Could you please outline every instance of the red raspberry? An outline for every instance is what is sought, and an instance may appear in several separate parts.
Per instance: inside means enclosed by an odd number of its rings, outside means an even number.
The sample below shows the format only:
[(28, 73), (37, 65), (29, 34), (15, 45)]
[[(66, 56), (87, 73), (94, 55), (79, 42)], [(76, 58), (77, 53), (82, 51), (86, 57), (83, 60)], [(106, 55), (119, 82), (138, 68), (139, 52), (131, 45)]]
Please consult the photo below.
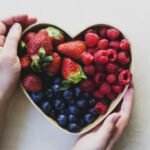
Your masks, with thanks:
[(113, 28), (109, 29), (107, 31), (107, 37), (112, 40), (116, 40), (120, 35), (120, 33), (117, 29)]
[(124, 70), (121, 72), (120, 73), (118, 77), (118, 80), (121, 85), (126, 85), (130, 84), (132, 79), (132, 75), (130, 71), (128, 70)]
[(118, 84), (114, 84), (113, 86), (112, 84), (112, 88), (114, 92), (119, 94), (120, 93), (123, 91), (123, 86)]
[(104, 27), (103, 27), (98, 31), (98, 35), (99, 34), (101, 38), (106, 38), (107, 37), (107, 33), (106, 33), (108, 28)]
[(97, 47), (100, 51), (101, 50), (107, 49), (109, 44), (107, 39), (103, 39), (99, 40), (99, 41), (97, 45)]
[(113, 63), (108, 63), (106, 66), (106, 68), (107, 72), (111, 73), (115, 73), (118, 69), (118, 65), (117, 65)]
[(116, 80), (116, 75), (114, 74), (108, 74), (106, 78), (107, 82), (111, 84), (115, 82)]
[(129, 50), (130, 48), (130, 44), (127, 39), (122, 39), (120, 43), (120, 49), (125, 50)]
[(93, 47), (97, 45), (99, 38), (99, 37), (96, 33), (88, 32), (90, 33), (86, 33), (85, 38), (86, 43), (89, 47)]
[(29, 42), (32, 37), (35, 37), (33, 36), (37, 33), (31, 32), (30, 32), (26, 34), (25, 37), (25, 41), (28, 42)]
[(81, 56), (81, 57), (83, 64), (88, 65), (92, 63), (93, 61), (93, 57), (90, 53), (86, 52), (83, 52)]
[(103, 94), (99, 92), (99, 90), (93, 92), (93, 97), (99, 99), (99, 100), (103, 98), (105, 96)]
[(105, 50), (101, 50), (97, 51), (94, 55), (94, 62), (100, 64), (104, 64), (108, 63), (109, 59), (108, 58), (108, 52)]
[(83, 68), (83, 69), (86, 75), (91, 76), (93, 76), (96, 72), (95, 66), (93, 65), (88, 65)]
[(92, 29), (89, 29), (85, 32), (88, 33), (96, 33), (96, 30)]
[(106, 113), (108, 109), (108, 107), (105, 103), (99, 102), (95, 105), (94, 109), (95, 111), (103, 115), (106, 114)]
[(97, 64), (96, 63), (96, 68), (97, 72), (105, 72), (106, 68), (105, 69), (105, 65)]
[(95, 77), (94, 75), (94, 80), (97, 85), (101, 84), (104, 80), (105, 79), (105, 75), (102, 73), (96, 73)]
[(83, 81), (80, 83), (80, 85), (81, 89), (85, 92), (89, 92), (94, 90), (94, 82), (92, 80), (88, 79)]
[(116, 50), (119, 50), (120, 48), (120, 42), (118, 41), (111, 41), (109, 44), (110, 47)]
[(117, 61), (117, 52), (113, 49), (109, 49), (107, 50), (108, 54), (108, 57), (110, 62), (114, 62)]
[(97, 50), (93, 48), (90, 48), (86, 51), (92, 55), (94, 55)]
[(131, 61), (130, 60), (129, 56), (127, 56), (126, 52), (120, 52), (118, 55), (118, 61), (122, 64), (127, 64)]
[(108, 94), (107, 97), (109, 99), (113, 101), (114, 100), (117, 98), (118, 94), (117, 94), (113, 92), (112, 92)]
[(118, 73), (119, 71), (119, 73), (125, 69), (123, 67), (119, 67)]
[(106, 82), (104, 82), (104, 83), (100, 85), (99, 90), (102, 94), (109, 94), (111, 91), (111, 86)]

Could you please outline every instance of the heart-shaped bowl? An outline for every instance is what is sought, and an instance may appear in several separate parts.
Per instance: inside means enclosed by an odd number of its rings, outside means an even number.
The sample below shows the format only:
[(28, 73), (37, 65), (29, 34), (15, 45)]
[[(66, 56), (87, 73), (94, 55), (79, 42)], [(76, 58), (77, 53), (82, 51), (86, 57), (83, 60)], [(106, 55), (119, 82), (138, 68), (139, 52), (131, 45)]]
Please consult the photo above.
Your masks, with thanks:
[[(46, 115), (32, 99), (26, 90), (23, 86), (21, 82), (20, 81), (20, 85), (23, 92), (26, 96), (27, 98), (31, 103), (37, 110), (40, 113), (51, 123), (55, 126), (60, 129), (66, 133), (75, 134), (79, 134), (79, 135), (83, 134), (92, 129), (102, 122), (110, 113), (112, 113), (117, 106), (121, 101), (129, 86), (130, 85), (127, 85), (125, 86), (123, 91), (118, 95), (116, 99), (112, 101), (108, 109), (106, 114), (102, 115), (101, 115), (92, 123), (88, 125), (81, 129), (81, 131), (76, 133), (69, 132), (67, 129), (65, 129), (58, 125), (57, 121), (56, 121), (50, 117)], [(30, 32), (31, 31), (37, 31), (42, 28), (45, 28), (50, 26), (53, 27), (57, 27), (55, 28), (59, 29), (64, 32), (65, 35), (67, 40), (69, 41), (73, 40), (80, 39), (81, 35), (83, 36), (86, 30), (93, 28), (97, 28), (104, 27), (104, 26), (110, 28), (116, 28), (110, 25), (104, 24), (98, 24), (88, 27), (84, 30), (78, 34), (74, 37), (72, 37), (67, 33), (58, 27), (52, 24), (46, 23), (37, 23), (39, 24), (35, 24), (27, 28), (23, 31), (22, 37), (24, 37), (26, 33)], [(133, 69), (133, 64), (132, 55), (131, 51), (132, 47), (130, 47), (130, 53), (131, 61), (129, 67), (129, 69), (132, 73)], [(128, 39), (123, 33), (119, 30), (123, 38)]]

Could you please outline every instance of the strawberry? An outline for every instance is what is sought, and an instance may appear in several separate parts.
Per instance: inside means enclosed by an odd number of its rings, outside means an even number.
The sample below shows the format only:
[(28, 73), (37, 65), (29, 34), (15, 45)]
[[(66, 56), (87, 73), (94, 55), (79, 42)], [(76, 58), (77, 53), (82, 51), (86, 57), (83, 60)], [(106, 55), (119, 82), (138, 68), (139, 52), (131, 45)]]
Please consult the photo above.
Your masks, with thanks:
[(54, 75), (54, 74), (58, 73), (59, 69), (60, 69), (61, 61), (61, 57), (59, 56), (60, 55), (54, 52), (52, 54), (52, 62), (49, 64), (47, 68), (47, 72)]
[(85, 46), (84, 42), (77, 40), (78, 41), (73, 41), (64, 43), (59, 45), (58, 46), (57, 48), (59, 52), (67, 56), (78, 59), (79, 58), (80, 58), (82, 53), (85, 52), (86, 48), (86, 44)]
[(31, 41), (29, 40), (32, 39), (36, 33), (34, 32), (28, 32), (25, 36), (25, 41), (27, 42)]
[(42, 82), (39, 76), (33, 74), (29, 74), (27, 75), (23, 78), (22, 83), (23, 87), (29, 92), (38, 92), (42, 90)]
[(48, 34), (52, 41), (54, 45), (56, 45), (60, 44), (64, 42), (64, 36), (62, 32), (58, 29), (54, 27), (49, 27), (45, 30), (49, 33)]
[(86, 79), (86, 77), (82, 70), (81, 66), (69, 58), (65, 58), (63, 59), (62, 70), (62, 74), (64, 79), (70, 82), (75, 84), (81, 81), (81, 79)]
[(21, 68), (24, 69), (26, 69), (30, 67), (31, 63), (31, 58), (27, 55), (26, 55), (21, 58), (20, 59)]

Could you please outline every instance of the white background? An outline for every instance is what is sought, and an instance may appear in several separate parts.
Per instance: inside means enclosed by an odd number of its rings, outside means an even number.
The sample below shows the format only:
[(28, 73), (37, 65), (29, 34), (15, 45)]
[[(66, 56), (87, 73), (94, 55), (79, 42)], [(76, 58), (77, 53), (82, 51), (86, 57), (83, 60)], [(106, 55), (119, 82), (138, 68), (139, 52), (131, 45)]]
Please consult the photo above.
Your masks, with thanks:
[[(133, 49), (134, 69), (134, 78), (136, 90), (134, 110), (129, 126), (123, 137), (119, 142), (114, 149), (117, 150), (149, 150), (150, 142), (149, 143), (150, 135), (150, 71), (150, 7), (149, 0), (112, 0), (114, 1), (106, 0), (41, 0), (0, 0), (0, 17), (3, 17), (15, 14), (27, 13), (33, 16), (38, 17), (40, 21), (44, 20), (62, 28), (73, 36), (89, 25), (100, 23), (107, 23), (115, 26), (122, 30), (125, 33), (132, 43)], [(4, 130), (4, 134), (2, 137), (0, 150), (4, 150), (70, 150), (76, 138), (75, 136), (66, 135), (47, 122), (27, 100), (26, 98), (19, 88), (16, 94), (6, 122), (6, 126)]]

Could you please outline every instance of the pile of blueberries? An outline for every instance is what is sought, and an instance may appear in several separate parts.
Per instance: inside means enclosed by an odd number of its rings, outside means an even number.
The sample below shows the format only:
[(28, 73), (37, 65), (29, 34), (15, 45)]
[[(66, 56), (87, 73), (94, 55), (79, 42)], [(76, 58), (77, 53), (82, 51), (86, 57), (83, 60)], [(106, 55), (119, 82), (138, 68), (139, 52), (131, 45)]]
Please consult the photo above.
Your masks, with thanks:
[(32, 99), (41, 109), (45, 114), (57, 121), (58, 124), (62, 127), (66, 129), (71, 132), (80, 132), (82, 128), (91, 123), (94, 122), (99, 115), (101, 115), (96, 112), (95, 113), (94, 107), (98, 100), (94, 98), (91, 97), (90, 93), (84, 93), (78, 85), (73, 86), (71, 89), (64, 91), (61, 90), (61, 84), (62, 80), (60, 77), (56, 77), (51, 84), (49, 89), (44, 92), (34, 93), (30, 93)]

